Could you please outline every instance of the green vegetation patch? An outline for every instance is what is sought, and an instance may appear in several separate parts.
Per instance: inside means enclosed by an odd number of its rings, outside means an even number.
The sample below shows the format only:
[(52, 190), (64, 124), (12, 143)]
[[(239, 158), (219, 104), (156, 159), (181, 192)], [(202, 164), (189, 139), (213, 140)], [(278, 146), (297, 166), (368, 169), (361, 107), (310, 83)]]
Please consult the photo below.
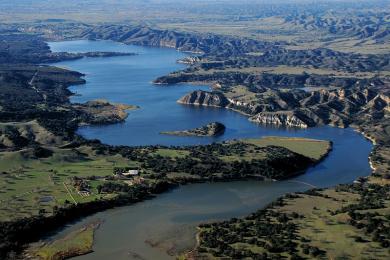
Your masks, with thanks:
[[(21, 151), (0, 153), (0, 217), (1, 221), (12, 220), (44, 214), (49, 215), (53, 214), (56, 208), (99, 200), (109, 199), (116, 196), (120, 193), (129, 190), (134, 183), (150, 186), (165, 180), (182, 181), (197, 179), (211, 179), (215, 178), (232, 179), (243, 178), (253, 176), (272, 178), (284, 178), (305, 170), (307, 166), (312, 164), (316, 161), (307, 157), (318, 159), (326, 153), (329, 142), (322, 141), (273, 137), (258, 140), (254, 139), (199, 146), (180, 148), (156, 147), (134, 148), (117, 148), (100, 145), (95, 147), (83, 145), (77, 148), (47, 148), (52, 153), (46, 158), (37, 158), (29, 148)], [(113, 171), (117, 167), (128, 167), (140, 170), (141, 179), (133, 182), (133, 177), (119, 176), (114, 176)], [(286, 164), (290, 167), (283, 168)]]
[(302, 138), (278, 137), (266, 137), (259, 139), (248, 139), (243, 142), (248, 143), (263, 147), (270, 146), (274, 146), (283, 147), (288, 149), (299, 154), (315, 159), (320, 159), (329, 152), (332, 147), (331, 142), (327, 141), (311, 139)]
[[(0, 185), (1, 189), (0, 196), (0, 220), (11, 220), (23, 217), (29, 217), (42, 213), (48, 214), (52, 213), (54, 207), (59, 207), (69, 203), (83, 203), (103, 198), (101, 194), (98, 194), (94, 188), (103, 182), (105, 177), (112, 177), (114, 167), (133, 167), (137, 165), (119, 155), (105, 156), (94, 155), (94, 153), (89, 147), (81, 147), (77, 149), (54, 149), (54, 154), (47, 158), (31, 158), (25, 151), (13, 152), (4, 152), (0, 154)], [(91, 182), (92, 188), (88, 196), (81, 195), (72, 184), (72, 177), (85, 178), (91, 178), (93, 175), (95, 180)]]
[(161, 149), (157, 149), (153, 154), (158, 155), (164, 157), (179, 158), (183, 158), (189, 155), (190, 154), (188, 151), (184, 150), (169, 149), (163, 148), (159, 148)]
[(35, 249), (30, 250), (32, 255), (36, 256), (43, 260), (65, 259), (72, 257), (86, 254), (92, 252), (93, 243), (95, 230), (99, 227), (99, 223), (92, 223), (78, 230), (74, 231), (70, 233), (65, 237), (45, 244)]
[(265, 209), (252, 214), (242, 219), (234, 219), (218, 223), (200, 225), (198, 255), (223, 259), (275, 259), (283, 257), (290, 259), (314, 258), (327, 259), (388, 259), (390, 255), (389, 247), (390, 243), (390, 226), (388, 221), (390, 217), (390, 185), (384, 186), (362, 182), (351, 185), (340, 186), (335, 189), (319, 190), (310, 190), (304, 193), (288, 195), (274, 202)]

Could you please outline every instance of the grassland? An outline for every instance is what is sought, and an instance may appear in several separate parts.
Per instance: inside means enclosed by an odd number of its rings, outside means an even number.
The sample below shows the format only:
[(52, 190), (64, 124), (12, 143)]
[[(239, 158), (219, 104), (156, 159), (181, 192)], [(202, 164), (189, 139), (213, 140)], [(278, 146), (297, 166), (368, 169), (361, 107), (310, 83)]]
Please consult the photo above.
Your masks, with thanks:
[(376, 76), (390, 77), (390, 71), (382, 70), (384, 71), (366, 72), (362, 72), (352, 73), (344, 71), (328, 69), (324, 68), (317, 68), (301, 66), (293, 66), (277, 65), (279, 66), (258, 67), (260, 66), (251, 67), (233, 68), (209, 69), (208, 70), (202, 69), (197, 70), (194, 74), (212, 74), (216, 72), (233, 72), (248, 73), (257, 74), (261, 73), (284, 74), (299, 75), (305, 73), (332, 77), (349, 78), (356, 78), (363, 79), (372, 78)]
[(160, 148), (162, 149), (158, 149), (152, 154), (161, 156), (163, 157), (180, 158), (184, 158), (190, 154), (189, 152), (184, 150), (170, 149)]
[[(217, 224), (205, 224), (200, 227), (200, 253), (197, 257), (211, 259), (234, 259), (247, 257), (256, 260), (256, 256), (267, 257), (266, 259), (283, 258), (294, 259), (298, 258), (321, 259), (388, 259), (390, 252), (388, 248), (388, 231), (389, 227), (385, 220), (390, 216), (390, 200), (388, 187), (383, 189), (378, 186), (371, 186), (368, 190), (357, 184), (353, 187), (347, 189), (343, 188), (329, 189), (321, 191), (311, 191), (296, 195), (289, 195), (279, 200), (263, 210), (257, 212), (243, 219), (235, 219)], [(215, 238), (215, 244), (209, 239)], [(376, 201), (379, 197), (381, 202)]]
[[(299, 198), (288, 200), (286, 205), (277, 209), (278, 211), (289, 214), (295, 212), (302, 214), (306, 218), (295, 220), (298, 227), (298, 235), (311, 241), (310, 245), (320, 248), (327, 252), (327, 257), (333, 259), (338, 259), (342, 258), (353, 259), (371, 258), (376, 259), (386, 259), (389, 255), (389, 250), (380, 245), (380, 243), (372, 239), (371, 235), (364, 232), (348, 223), (351, 219), (347, 212), (342, 212), (334, 215), (334, 213), (346, 206), (358, 203), (360, 196), (353, 193), (338, 191), (333, 189), (320, 192), (325, 196), (317, 196), (305, 195)], [(384, 218), (390, 214), (390, 201), (386, 199), (385, 208), (381, 209), (372, 209), (361, 211), (366, 213), (379, 214), (378, 217)]]
[[(237, 3), (233, 1), (199, 1), (188, 3), (177, 1), (150, 1), (146, 4), (142, 1), (132, 1), (131, 6), (125, 1), (106, 2), (86, 1), (82, 3), (75, 1), (53, 5), (45, 1), (36, 1), (23, 5), (23, 1), (17, 4), (4, 1), (0, 5), (0, 20), (7, 23), (18, 22), (36, 22), (37, 18), (33, 10), (40, 10), (39, 22), (43, 21), (51, 24), (80, 22), (85, 23), (132, 23), (144, 23), (152, 26), (171, 30), (204, 33), (210, 33), (241, 37), (246, 37), (263, 41), (278, 42), (288, 45), (292, 49), (308, 49), (324, 47), (347, 52), (368, 53), (389, 53), (389, 44), (386, 44), (386, 37), (383, 39), (376, 37), (388, 28), (388, 14), (389, 6), (387, 2), (372, 1), (360, 2), (358, 5), (350, 1), (342, 1), (318, 4), (315, 8), (306, 1), (289, 1), (294, 3), (285, 4), (281, 1), (272, 5), (255, 1), (247, 1), (243, 3)], [(365, 34), (366, 25), (377, 34)], [(305, 14), (300, 16), (295, 14)]]
[[(56, 149), (51, 157), (47, 158), (37, 159), (28, 158), (28, 150), (13, 152), (4, 152), (0, 154), (0, 168), (2, 173), (0, 177), (1, 188), (0, 201), (0, 219), (3, 221), (16, 219), (36, 215), (43, 211), (49, 214), (52, 213), (54, 206), (59, 206), (69, 203), (84, 203), (98, 199), (102, 199), (102, 196), (93, 191), (89, 196), (81, 196), (70, 184), (70, 179), (75, 176), (81, 178), (89, 176), (103, 177), (112, 175), (113, 167), (126, 167), (136, 166), (137, 164), (129, 161), (120, 156), (96, 156), (90, 148), (86, 147), (82, 147), (76, 150), (70, 149)], [(95, 187), (99, 184), (99, 180), (91, 181), (91, 185)]]
[[(289, 259), (388, 259), (390, 255), (389, 247), (390, 241), (389, 231), (390, 205), (390, 188), (388, 174), (389, 164), (387, 158), (388, 152), (386, 128), (387, 123), (383, 122), (360, 129), (366, 136), (375, 141), (376, 145), (370, 159), (374, 169), (373, 175), (368, 178), (361, 178), (353, 184), (322, 190), (314, 190), (303, 193), (287, 195), (265, 208), (242, 219), (234, 219), (218, 223), (201, 225), (199, 231), (199, 247), (194, 257), (212, 259), (234, 259), (247, 257), (251, 259), (261, 258), (270, 259), (281, 257)], [(285, 146), (293, 150), (308, 146)], [(255, 141), (266, 143), (269, 138)], [(186, 259), (193, 257), (193, 253), (188, 255)], [(213, 244), (211, 238), (218, 242)], [(282, 230), (290, 230), (287, 234)]]
[[(130, 17), (138, 22), (143, 21), (158, 27), (190, 32), (210, 33), (251, 38), (256, 40), (273, 42), (289, 50), (305, 50), (317, 48), (327, 48), (340, 51), (367, 54), (389, 54), (388, 36), (382, 34), (381, 29), (388, 30), (388, 4), (381, 7), (366, 5), (355, 9), (350, 4), (348, 12), (338, 10), (337, 5), (320, 6), (312, 13), (311, 6), (285, 7), (285, 13), (275, 13), (262, 6), (254, 8), (240, 3), (225, 5), (204, 4), (200, 6), (171, 5), (147, 8), (126, 8), (122, 5), (115, 8), (92, 5), (59, 5), (49, 6), (43, 1), (35, 1), (42, 12), (40, 19), (61, 18), (44, 25), (40, 22), (15, 26), (33, 32), (35, 26), (44, 28), (34, 32), (46, 34), (55, 38), (60, 36), (50, 34), (52, 28), (65, 28), (64, 35), (77, 35), (74, 31), (83, 31), (83, 26), (72, 21), (68, 24), (62, 18), (93, 22), (124, 21)], [(115, 167), (139, 167), (143, 162), (111, 154), (100, 155), (86, 146), (75, 149), (61, 149), (50, 147), (54, 153), (47, 158), (34, 158), (31, 148), (15, 152), (2, 152), (0, 159), (0, 220), (4, 221), (40, 215), (51, 215), (56, 207), (63, 207), (116, 197), (120, 191), (100, 193), (97, 187), (111, 182), (123, 189), (123, 182), (119, 180), (107, 180)], [(339, 259), (364, 257), (379, 259), (388, 257), (381, 234), (374, 236), (367, 229), (351, 225), (355, 213), (370, 214), (361, 224), (365, 225), (387, 219), (386, 223), (382, 225), (388, 228), (389, 204), (384, 192), (380, 195), (386, 199), (382, 207), (346, 212), (342, 209), (360, 202), (362, 195), (354, 191), (327, 190), (317, 194), (305, 194), (284, 201), (287, 205), (279, 205), (270, 210), (265, 217), (271, 220), (268, 224), (283, 236), (292, 236), (284, 231), (292, 227), (299, 238), (280, 245), (271, 239), (274, 233), (267, 234), (256, 245), (237, 235), (242, 240), (229, 244), (235, 250), (226, 250), (230, 253), (238, 251), (262, 254), (285, 247), (289, 253), (281, 252), (281, 257), (326, 257)], [(279, 139), (274, 137), (261, 140), (242, 140), (245, 145), (225, 156), (211, 149), (212, 160), (205, 162), (199, 170), (215, 171), (209, 164), (234, 161), (247, 162), (267, 158), (267, 152), (261, 148), (272, 146), (280, 146), (314, 159), (318, 159), (329, 150), (329, 144), (308, 140)], [(298, 64), (297, 66), (274, 66), (269, 68), (250, 66), (243, 68), (239, 66), (233, 69), (225, 68), (221, 70), (201, 70), (197, 73), (208, 74), (222, 71), (228, 74), (236, 72), (258, 75), (265, 73), (295, 75), (306, 73), (332, 77), (365, 79), (378, 76), (389, 79), (388, 71), (343, 72), (351, 65), (334, 67), (310, 68)], [(202, 178), (198, 175), (180, 170), (171, 172), (171, 164), (177, 166), (182, 160), (202, 164), (210, 154), (201, 152), (200, 157), (190, 160), (194, 152), (181, 149), (160, 148), (144, 151), (154, 158), (147, 158), (149, 163), (155, 163), (150, 173), (157, 175), (147, 181), (153, 184), (168, 171), (167, 179)], [(385, 185), (389, 183), (389, 141), (379, 140), (371, 159), (377, 175), (368, 181)], [(31, 13), (32, 6), (4, 2), (0, 17), (1, 21), (35, 21), (36, 15)], [(255, 93), (242, 86), (234, 86), (226, 97), (249, 103), (259, 98)], [(71, 183), (74, 176), (87, 181), (91, 188), (89, 196), (81, 195)], [(52, 256), (56, 252), (69, 249), (64, 241), (43, 248), (43, 256)], [(371, 121), (367, 123), (363, 121), (357, 123), (368, 135), (383, 134), (388, 137), (388, 131), (375, 131)], [(356, 117), (364, 118), (372, 103), (386, 105), (379, 92), (377, 98), (364, 107), (364, 113)], [(232, 220), (230, 228), (237, 230), (242, 223), (259, 224), (251, 221)], [(250, 51), (245, 54), (260, 59), (263, 53)], [(352, 23), (352, 31), (343, 30), (346, 21)], [(388, 107), (376, 112), (374, 118), (389, 111)], [(372, 25), (375, 32), (366, 34), (366, 25)], [(303, 16), (291, 17), (291, 13), (308, 14)], [(28, 95), (21, 94), (31, 102), (32, 94)], [(25, 105), (20, 105), (20, 113), (27, 109)], [(36, 135), (40, 143), (45, 145), (41, 136)], [(361, 22), (358, 17), (364, 17), (369, 22)], [(286, 223), (286, 217), (277, 218), (286, 215), (291, 219)], [(333, 33), (328, 21), (336, 29)], [(353, 103), (347, 100), (345, 108)], [(360, 92), (350, 96), (361, 96)], [(321, 63), (323, 57), (314, 64)], [(296, 62), (303, 63), (301, 57)], [(205, 233), (213, 230), (206, 228)], [(227, 226), (224, 232), (230, 232)], [(337, 107), (344, 107), (343, 102)], [(270, 97), (266, 91), (265, 98)], [(241, 257), (235, 254), (234, 259)], [(378, 122), (380, 127), (385, 124)], [(260, 87), (264, 84), (256, 83)]]
[(259, 139), (248, 139), (244, 141), (244, 142), (256, 145), (261, 147), (272, 146), (277, 146), (286, 148), (292, 151), (305, 156), (311, 158), (318, 160), (328, 153), (332, 147), (330, 142), (326, 141), (317, 140), (313, 139), (288, 137), (274, 137), (266, 137)]
[(237, 100), (239, 100), (246, 103), (255, 102), (257, 98), (256, 95), (256, 93), (252, 92), (247, 88), (243, 86), (236, 86), (226, 93), (226, 97), (230, 99)]
[[(327, 141), (307, 139), (303, 138), (276, 137), (275, 137), (266, 137), (258, 139), (245, 139), (240, 142), (251, 145), (239, 154), (240, 155), (222, 156), (223, 160), (229, 161), (250, 160), (262, 158), (263, 160), (267, 155), (258, 150), (259, 147), (267, 147), (272, 146), (283, 147), (289, 150), (315, 160), (319, 160), (328, 154), (332, 147), (331, 143)], [(235, 143), (234, 141), (227, 143)]]

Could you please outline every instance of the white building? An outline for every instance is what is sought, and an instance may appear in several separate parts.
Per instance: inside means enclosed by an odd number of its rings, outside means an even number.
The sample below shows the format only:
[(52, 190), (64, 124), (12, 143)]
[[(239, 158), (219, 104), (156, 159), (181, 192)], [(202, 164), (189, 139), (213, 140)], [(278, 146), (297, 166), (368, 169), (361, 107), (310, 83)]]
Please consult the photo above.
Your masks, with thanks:
[(126, 172), (122, 173), (123, 176), (138, 176), (139, 174), (139, 170), (129, 170)]

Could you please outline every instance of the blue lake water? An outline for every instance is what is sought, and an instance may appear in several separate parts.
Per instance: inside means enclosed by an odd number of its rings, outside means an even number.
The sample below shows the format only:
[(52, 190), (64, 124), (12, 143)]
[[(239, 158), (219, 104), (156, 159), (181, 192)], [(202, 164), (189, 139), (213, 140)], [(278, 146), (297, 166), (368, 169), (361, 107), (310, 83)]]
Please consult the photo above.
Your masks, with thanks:
[[(333, 141), (334, 149), (325, 160), (305, 173), (291, 180), (279, 182), (259, 182), (255, 181), (188, 185), (162, 195), (153, 200), (96, 214), (64, 230), (61, 235), (93, 219), (100, 218), (106, 220), (97, 232), (94, 253), (78, 258), (83, 259), (106, 259), (111, 256), (117, 259), (136, 259), (140, 256), (144, 259), (172, 259), (166, 251), (173, 248), (178, 251), (193, 247), (195, 227), (200, 222), (242, 216), (262, 207), (285, 193), (304, 190), (310, 188), (302, 182), (321, 187), (328, 187), (343, 183), (349, 183), (359, 177), (369, 175), (371, 171), (367, 160), (373, 145), (353, 129), (341, 129), (326, 126), (306, 129), (288, 129), (260, 126), (248, 121), (245, 116), (230, 110), (214, 108), (205, 108), (181, 105), (176, 102), (180, 97), (191, 91), (199, 89), (208, 90), (208, 86), (180, 85), (157, 86), (150, 83), (156, 78), (186, 67), (175, 62), (186, 55), (171, 49), (131, 46), (109, 41), (72, 41), (50, 43), (51, 50), (74, 52), (103, 51), (136, 52), (137, 56), (89, 58), (53, 64), (84, 73), (87, 84), (80, 86), (75, 86), (70, 89), (78, 95), (72, 97), (72, 102), (83, 102), (95, 99), (106, 99), (113, 102), (137, 105), (141, 108), (131, 112), (125, 123), (105, 126), (91, 126), (79, 128), (79, 133), (87, 138), (98, 139), (105, 143), (116, 145), (129, 145), (133, 146), (157, 144), (168, 145), (184, 145), (203, 144), (237, 138), (250, 138), (266, 136), (294, 136), (329, 140)], [(223, 122), (227, 128), (225, 135), (215, 138), (183, 137), (160, 135), (162, 131), (178, 130), (194, 128), (215, 121)], [(156, 246), (151, 247), (150, 242)]]

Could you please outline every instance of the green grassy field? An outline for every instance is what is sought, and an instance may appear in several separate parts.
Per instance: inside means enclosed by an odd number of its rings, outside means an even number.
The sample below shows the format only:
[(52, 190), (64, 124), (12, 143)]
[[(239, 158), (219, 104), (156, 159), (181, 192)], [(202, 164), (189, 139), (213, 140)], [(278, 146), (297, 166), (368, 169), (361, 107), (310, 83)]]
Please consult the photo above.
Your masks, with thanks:
[[(247, 139), (241, 140), (244, 144), (248, 144), (252, 145), (247, 148), (241, 153), (237, 155), (223, 156), (222, 158), (227, 161), (245, 160), (249, 161), (253, 159), (263, 159), (267, 157), (267, 154), (262, 151), (260, 151), (256, 148), (261, 147), (274, 146), (283, 147), (297, 153), (316, 160), (320, 159), (327, 154), (331, 146), (330, 142), (326, 141), (300, 138), (278, 137), (265, 137), (258, 139)], [(234, 142), (228, 142), (233, 144)]]
[[(0, 154), (0, 185), (1, 189), (0, 196), (0, 220), (9, 220), (21, 217), (26, 217), (37, 214), (40, 209), (50, 213), (53, 207), (62, 205), (67, 201), (74, 203), (72, 197), (79, 203), (86, 202), (101, 198), (102, 195), (93, 192), (88, 196), (80, 196), (69, 184), (71, 177), (75, 176), (80, 177), (95, 176), (102, 177), (112, 175), (114, 167), (136, 166), (136, 164), (127, 160), (120, 156), (95, 156), (89, 148), (83, 147), (77, 150), (65, 149), (56, 149), (54, 155), (46, 159), (26, 159), (22, 152), (6, 152)], [(91, 186), (97, 186), (99, 181), (95, 181)], [(69, 188), (68, 192), (65, 185)]]
[(236, 87), (232, 88), (225, 94), (227, 98), (233, 99), (235, 100), (239, 100), (242, 102), (248, 103), (252, 102), (256, 102), (257, 99), (256, 94), (256, 93), (249, 91), (248, 88), (247, 88), (243, 86), (234, 86)]
[(331, 145), (328, 141), (324, 141), (311, 139), (299, 138), (277, 137), (266, 137), (259, 139), (250, 139), (243, 141), (245, 142), (264, 147), (272, 145), (273, 146), (277, 146), (284, 147), (292, 151), (314, 159), (319, 159), (331, 149)]
[[(352, 226), (348, 222), (350, 218), (347, 213), (331, 214), (333, 212), (346, 206), (357, 202), (359, 198), (357, 194), (346, 192), (337, 192), (334, 190), (327, 190), (321, 193), (329, 197), (323, 197), (306, 195), (300, 198), (289, 200), (287, 205), (280, 208), (279, 211), (287, 213), (298, 212), (304, 215), (304, 219), (295, 220), (298, 225), (299, 235), (310, 240), (310, 244), (325, 250), (329, 259), (365, 259), (386, 259), (389, 255), (388, 249), (381, 247), (379, 243), (372, 240), (371, 236)], [(380, 209), (373, 209), (367, 210), (364, 212), (377, 213), (383, 218), (390, 213), (390, 201), (386, 201), (386, 208)], [(357, 243), (356, 238), (361, 237), (363, 242)]]
[[(390, 198), (380, 194), (384, 202), (383, 206), (378, 208), (373, 207), (363, 210), (357, 209), (355, 214), (368, 214), (369, 218), (360, 220), (363, 225), (359, 228), (351, 224), (351, 216), (345, 208), (358, 205), (362, 202), (361, 194), (356, 190), (352, 192), (333, 189), (328, 189), (320, 192), (302, 194), (289, 198), (284, 198), (282, 204), (266, 208), (266, 214), (262, 213), (242, 219), (234, 219), (224, 223), (201, 226), (199, 236), (204, 237), (217, 235), (214, 240), (221, 241), (229, 241), (229, 236), (240, 237), (239, 242), (222, 242), (217, 246), (209, 248), (204, 240), (200, 241), (202, 247), (206, 246), (200, 255), (205, 256), (209, 259), (233, 259), (229, 257), (224, 258), (226, 251), (222, 250), (222, 244), (226, 244), (240, 252), (251, 252), (255, 254), (261, 254), (265, 253), (272, 258), (283, 257), (290, 260), (292, 256), (313, 259), (388, 259), (390, 252), (386, 245), (382, 245), (375, 236), (386, 236), (386, 224), (376, 224), (379, 228), (375, 231), (369, 231), (370, 217), (384, 220), (390, 216)], [(256, 229), (265, 229), (273, 225), (281, 225), (285, 227), (275, 232), (272, 237), (260, 235), (252, 238), (251, 234), (256, 234)], [(292, 251), (282, 250), (273, 251), (269, 245), (280, 245), (289, 241), (295, 243)], [(295, 227), (286, 235), (283, 230), (288, 227)], [(314, 254), (313, 248), (319, 249), (324, 253)], [(371, 192), (375, 193), (374, 189), (368, 189), (364, 193)], [(222, 233), (219, 229), (227, 231), (227, 233)], [(215, 251), (221, 254), (216, 256)], [(284, 214), (287, 218), (281, 218)], [(275, 242), (276, 237), (280, 240)], [(261, 243), (255, 241), (262, 241)]]
[(165, 157), (169, 157), (176, 158), (174, 157), (181, 158), (185, 157), (189, 155), (189, 152), (184, 150), (166, 149), (158, 149), (157, 151), (152, 154), (159, 155)]

